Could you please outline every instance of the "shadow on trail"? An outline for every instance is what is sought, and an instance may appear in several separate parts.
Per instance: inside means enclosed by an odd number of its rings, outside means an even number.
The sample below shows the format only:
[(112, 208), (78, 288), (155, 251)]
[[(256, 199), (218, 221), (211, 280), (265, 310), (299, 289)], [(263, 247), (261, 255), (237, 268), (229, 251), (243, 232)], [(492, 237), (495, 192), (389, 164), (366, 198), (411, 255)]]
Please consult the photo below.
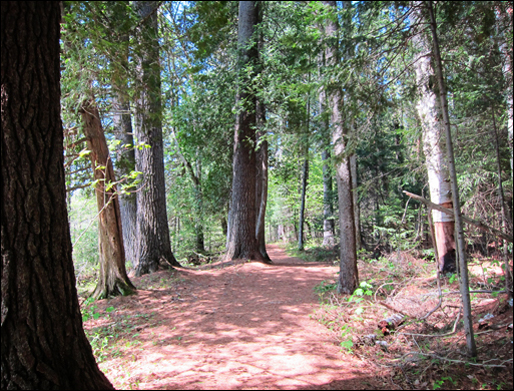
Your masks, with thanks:
[(143, 354), (136, 353), (135, 359), (139, 364), (130, 371), (140, 380), (142, 387), (150, 389), (166, 388), (193, 389), (291, 388), (298, 389), (330, 389), (335, 381), (340, 382), (337, 387), (347, 389), (371, 388), (365, 385), (370, 379), (360, 368), (361, 363), (352, 357), (342, 361), (339, 349), (323, 327), (309, 317), (319, 304), (313, 288), (322, 281), (334, 278), (336, 269), (329, 264), (309, 262), (284, 256), (282, 250), (271, 247), (269, 253), (275, 263), (270, 265), (253, 262), (244, 262), (225, 267), (206, 270), (187, 269), (155, 273), (154, 278), (164, 280), (172, 278), (182, 283), (156, 290), (141, 290), (138, 296), (131, 299), (130, 309), (154, 314), (150, 322), (138, 330), (137, 337), (142, 343)]

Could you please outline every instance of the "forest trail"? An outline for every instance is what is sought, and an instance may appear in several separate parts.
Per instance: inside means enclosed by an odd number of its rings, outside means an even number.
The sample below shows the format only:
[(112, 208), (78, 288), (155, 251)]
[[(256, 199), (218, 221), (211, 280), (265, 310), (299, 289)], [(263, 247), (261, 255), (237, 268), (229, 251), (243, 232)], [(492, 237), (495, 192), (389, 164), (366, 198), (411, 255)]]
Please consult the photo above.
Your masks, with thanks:
[(140, 343), (124, 351), (120, 356), (101, 363), (101, 367), (116, 387), (152, 389), (380, 389), (371, 367), (353, 355), (344, 355), (324, 326), (309, 317), (319, 304), (313, 288), (324, 280), (333, 281), (337, 270), (334, 266), (291, 258), (278, 246), (272, 245), (267, 248), (274, 265), (252, 262), (205, 270), (184, 269), (177, 272), (162, 271), (133, 280), (137, 287), (147, 285), (148, 289), (140, 289), (137, 296), (117, 298), (103, 301), (98, 308), (112, 306), (116, 309), (109, 320), (119, 321), (129, 318), (145, 320), (131, 331)]

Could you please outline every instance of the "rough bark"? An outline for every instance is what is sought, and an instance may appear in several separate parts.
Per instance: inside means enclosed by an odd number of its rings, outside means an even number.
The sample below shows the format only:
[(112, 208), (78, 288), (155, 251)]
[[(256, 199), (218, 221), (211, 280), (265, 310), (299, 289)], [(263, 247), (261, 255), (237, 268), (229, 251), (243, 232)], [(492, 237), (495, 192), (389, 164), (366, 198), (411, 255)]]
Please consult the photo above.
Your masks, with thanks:
[(251, 42), (259, 16), (259, 3), (252, 1), (240, 1), (239, 6), (238, 43), (238, 67), (241, 71), (236, 104), (241, 105), (236, 120), (234, 143), (233, 172), (231, 199), (229, 217), (226, 259), (252, 259), (260, 261), (265, 261), (259, 250), (256, 235), (256, 181), (248, 178), (256, 178), (256, 133), (255, 129), (256, 123), (256, 98), (249, 88), (253, 74), (249, 75), (242, 71), (247, 66), (254, 66), (258, 58), (257, 44)]
[(59, 2), (2, 2), (1, 21), (1, 82), (2, 160), (1, 249), (2, 253), (1, 276), (1, 389), (113, 389), (112, 385), (98, 368), (83, 329), (75, 282), (70, 234), (66, 207), (63, 150), (63, 131), (60, 115), (60, 56), (59, 49), (60, 11)]
[[(337, 289), (339, 293), (351, 294), (358, 286), (358, 277), (355, 228), (350, 160), (350, 156), (346, 150), (347, 137), (350, 132), (343, 116), (343, 95), (339, 85), (330, 85), (327, 90), (332, 114), (331, 118), (332, 140), (334, 148), (335, 169), (339, 200), (340, 244), (340, 270)], [(327, 66), (336, 67), (340, 59), (337, 48), (338, 39), (326, 48), (326, 56)], [(325, 29), (327, 37), (334, 39), (338, 34), (339, 27), (337, 21), (327, 19)], [(337, 6), (335, 1), (322, 1), (336, 12)]]
[[(415, 67), (417, 86), (420, 97), (416, 107), (421, 122), (423, 138), (423, 148), (430, 189), (430, 198), (433, 203), (442, 205), (447, 208), (452, 208), (451, 189), (448, 170), (444, 154), (443, 135), (440, 118), (440, 109), (436, 93), (435, 73), (432, 63), (432, 50), (431, 45), (424, 33), (420, 33), (412, 39), (420, 52)], [(437, 251), (439, 255), (438, 263), (440, 272), (452, 272), (456, 271), (455, 260), (454, 217), (437, 210), (433, 209), (432, 213)], [(423, 20), (419, 6), (414, 13), (415, 22), (419, 23)]]
[(92, 295), (96, 300), (110, 296), (134, 294), (136, 289), (127, 276), (125, 265), (125, 254), (123, 242), (122, 224), (116, 185), (114, 171), (96, 103), (93, 98), (83, 103), (81, 113), (84, 124), (84, 131), (90, 156), (94, 178), (96, 182), (95, 188), (99, 218), (98, 230), (99, 260), (100, 267), (99, 278), (96, 288)]
[(457, 246), (460, 276), (459, 277), (459, 285), (461, 294), (463, 310), (463, 320), (468, 353), (469, 356), (474, 357), (478, 356), (474, 338), (469, 288), (469, 284), (464, 235), (460, 205), (457, 177), (453, 149), (451, 131), (451, 125), (449, 117), (445, 83), (443, 77), (442, 63), (437, 33), (437, 25), (432, 3), (431, 1), (426, 1), (426, 7), (429, 14), (430, 27), (432, 34), (434, 53), (434, 58), (436, 66), (436, 76), (439, 88), (439, 96), (443, 116), (446, 139), (448, 163), (450, 173), (452, 197), (455, 213), (455, 230), (457, 237)]
[(139, 44), (137, 56), (138, 68), (136, 108), (136, 123), (134, 135), (138, 143), (143, 143), (149, 146), (136, 149), (136, 170), (142, 172), (141, 187), (137, 193), (137, 231), (138, 251), (137, 264), (135, 271), (137, 276), (156, 271), (161, 260), (172, 266), (180, 266), (172, 252), (167, 218), (163, 153), (162, 124), (161, 89), (159, 53), (159, 45), (157, 37), (157, 14), (158, 2), (150, 1), (135, 2), (135, 8), (141, 20), (139, 35)]

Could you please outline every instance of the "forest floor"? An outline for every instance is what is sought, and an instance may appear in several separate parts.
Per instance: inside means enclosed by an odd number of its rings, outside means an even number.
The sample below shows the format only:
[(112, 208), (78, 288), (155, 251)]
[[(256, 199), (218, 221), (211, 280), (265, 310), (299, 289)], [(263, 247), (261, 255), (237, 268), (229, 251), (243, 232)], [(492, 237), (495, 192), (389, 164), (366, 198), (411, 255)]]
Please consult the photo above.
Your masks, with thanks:
[[(337, 269), (332, 262), (310, 262), (288, 256), (277, 244), (267, 248), (274, 265), (251, 262), (219, 262), (201, 267), (161, 271), (131, 280), (139, 289), (137, 295), (83, 303), (84, 326), (99, 365), (116, 388), (123, 389), (512, 389), (512, 308), (504, 298), (478, 295), (473, 302), (479, 353), (478, 360), (471, 361), (463, 354), (465, 343), (461, 323), (453, 330), (458, 310), (458, 296), (449, 294), (441, 307), (423, 322), (418, 319), (438, 302), (435, 278), (420, 275), (425, 269), (413, 258), (397, 264), (391, 261), (358, 263), (363, 288), (350, 299), (336, 295), (333, 290)], [(380, 332), (377, 324), (385, 318), (399, 313), (405, 315), (395, 331)], [(444, 337), (431, 338), (437, 334), (449, 334)], [(458, 289), (454, 286), (444, 286), (451, 291)]]

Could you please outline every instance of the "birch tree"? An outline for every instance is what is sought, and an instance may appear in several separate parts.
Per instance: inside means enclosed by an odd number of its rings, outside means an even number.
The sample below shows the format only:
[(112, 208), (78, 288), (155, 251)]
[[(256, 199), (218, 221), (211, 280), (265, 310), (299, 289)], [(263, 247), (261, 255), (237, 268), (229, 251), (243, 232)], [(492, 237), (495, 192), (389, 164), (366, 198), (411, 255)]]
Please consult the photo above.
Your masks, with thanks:
[[(453, 208), (448, 168), (445, 160), (444, 147), (444, 139), (442, 129), (440, 109), (436, 93), (435, 72), (433, 66), (433, 56), (431, 43), (428, 39), (425, 31), (419, 31), (413, 39), (414, 44), (419, 53), (415, 65), (416, 81), (419, 97), (416, 107), (422, 129), (423, 150), (425, 155), (425, 164), (427, 172), (430, 191), (430, 198), (433, 203), (439, 204), (447, 208)], [(454, 217), (445, 213), (432, 209), (432, 217), (434, 224), (435, 238), (437, 249), (439, 271), (455, 271)], [(420, 4), (414, 4), (415, 9), (413, 13), (414, 24), (419, 28), (424, 25)]]

